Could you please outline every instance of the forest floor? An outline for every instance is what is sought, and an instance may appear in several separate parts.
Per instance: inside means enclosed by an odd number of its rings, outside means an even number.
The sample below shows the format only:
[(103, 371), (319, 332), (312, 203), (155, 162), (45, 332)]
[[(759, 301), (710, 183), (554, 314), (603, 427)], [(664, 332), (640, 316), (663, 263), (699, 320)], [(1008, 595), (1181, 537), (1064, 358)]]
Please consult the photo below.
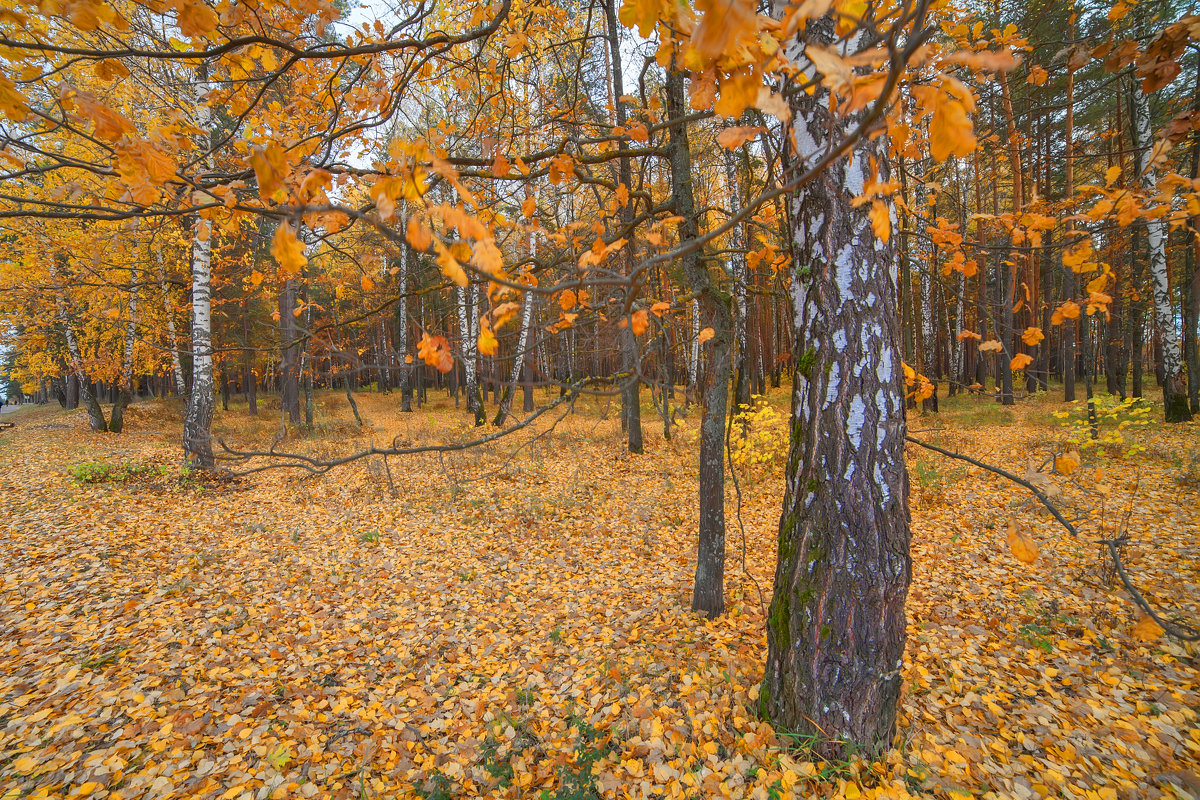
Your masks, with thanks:
[[(1123, 439), (1083, 450), (1083, 467), (1061, 483), (1064, 508), (1083, 520), (1084, 541), (1070, 539), (1016, 487), (973, 467), (919, 449), (911, 453), (914, 571), (899, 744), (884, 762), (825, 762), (754, 717), (766, 646), (760, 591), (769, 601), (783, 480), (777, 449), (788, 398), (778, 389), (755, 443), (768, 462), (741, 476), (741, 506), (731, 490), (726, 616), (706, 622), (689, 611), (696, 519), (695, 415), (664, 442), (647, 400), (645, 456), (624, 453), (615, 408), (589, 400), (554, 428), (541, 424), (481, 450), (360, 461), (318, 477), (277, 470), (221, 481), (180, 474), (180, 406), (156, 401), (132, 406), (124, 435), (91, 435), (83, 412), (26, 406), (6, 418), (18, 424), (0, 438), (0, 797), (191, 798), (588, 797), (1200, 797), (1200, 648), (1157, 635), (1107, 575), (1095, 540), (1128, 525), (1128, 568), (1148, 598), (1165, 611), (1200, 619), (1200, 425), (1144, 425), (1125, 411), (1102, 418), (1104, 436)], [(1056, 451), (1077, 426), (1052, 399), (1025, 400), (1011, 410), (974, 396), (945, 402), (942, 414), (911, 415), (914, 434), (1019, 472)], [(366, 427), (358, 430), (341, 395), (320, 393), (315, 432), (282, 441), (280, 448), (329, 457), (369, 443), (463, 441), (475, 434), (447, 398), (402, 416), (396, 396), (358, 395)], [(219, 413), (213, 430), (234, 445), (268, 446), (279, 426), (277, 398), (255, 419), (238, 403)], [(1041, 549), (1035, 564), (1020, 563), (1006, 544), (1010, 517)]]

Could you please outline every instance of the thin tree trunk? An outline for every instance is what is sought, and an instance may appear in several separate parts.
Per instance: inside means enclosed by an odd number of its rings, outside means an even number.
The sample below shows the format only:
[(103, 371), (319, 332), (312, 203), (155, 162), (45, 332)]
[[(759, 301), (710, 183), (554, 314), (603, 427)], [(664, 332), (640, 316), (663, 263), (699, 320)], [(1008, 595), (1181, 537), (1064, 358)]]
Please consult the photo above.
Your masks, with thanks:
[[(185, 458), (192, 467), (210, 468), (215, 465), (211, 439), (211, 426), (214, 410), (214, 388), (211, 307), (211, 225), (207, 220), (197, 217), (194, 228), (191, 265), (192, 301), (192, 330), (193, 376), (184, 425), (184, 442)], [(202, 133), (202, 158), (206, 164), (211, 162), (212, 115), (204, 99), (208, 89), (207, 62), (201, 62), (195, 96), (197, 125)]]
[(180, 351), (173, 310), (168, 289), (162, 253), (161, 249), (155, 252), (159, 275), (160, 288), (162, 295), (168, 333), (174, 385), (177, 396), (186, 399), (188, 393), (181, 364)]
[(484, 425), (486, 421), (484, 405), (480, 393), (477, 374), (477, 336), (472, 320), (474, 313), (474, 296), (477, 288), (472, 283), (469, 303), (467, 287), (456, 287), (457, 307), (461, 341), (461, 348), (467, 398), (467, 409), (473, 413), (476, 427)]
[(127, 322), (121, 373), (119, 381), (118, 399), (111, 412), (109, 422), (109, 431), (116, 433), (123, 431), (124, 413), (132, 399), (132, 391), (134, 351), (138, 318), (139, 294), (140, 290), (137, 266), (130, 267), (129, 317)]
[[(1143, 219), (1147, 240), (1155, 325), (1161, 352), (1162, 374), (1160, 381), (1163, 393), (1165, 421), (1170, 423), (1191, 421), (1192, 417), (1187, 394), (1182, 378), (1182, 358), (1179, 338), (1175, 324), (1175, 316), (1168, 273), (1166, 223), (1160, 219)], [(1150, 150), (1152, 143), (1150, 106), (1148, 96), (1134, 83), (1132, 90), (1131, 126), (1136, 168), (1147, 197), (1157, 192), (1157, 177), (1150, 160)], [(1146, 12), (1139, 4), (1137, 12), (1143, 19)]]
[[(683, 256), (682, 264), (685, 277), (693, 294), (699, 299), (700, 310), (716, 333), (710, 341), (711, 358), (704, 389), (699, 460), (699, 525), (697, 558), (691, 608), (711, 618), (724, 612), (723, 582), (725, 554), (724, 471), (724, 436), (730, 377), (730, 349), (734, 323), (729, 306), (717, 290), (695, 251)], [(680, 241), (689, 241), (699, 236), (693, 187), (689, 137), (686, 123), (681, 122), (670, 128), (671, 184), (676, 211), (683, 219), (679, 226)], [(673, 63), (667, 74), (667, 114), (674, 119), (687, 113), (683, 74)]]

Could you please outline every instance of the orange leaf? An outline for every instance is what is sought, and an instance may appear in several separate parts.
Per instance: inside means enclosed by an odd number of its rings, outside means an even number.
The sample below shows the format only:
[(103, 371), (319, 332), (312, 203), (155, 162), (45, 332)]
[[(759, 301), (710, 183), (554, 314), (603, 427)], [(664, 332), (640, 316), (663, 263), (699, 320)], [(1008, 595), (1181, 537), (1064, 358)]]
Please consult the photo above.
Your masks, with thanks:
[(284, 278), (291, 278), (298, 274), (307, 263), (307, 259), (304, 254), (304, 248), (289, 223), (285, 222), (278, 227), (274, 236), (271, 251), (281, 269)]
[(699, 332), (698, 341), (702, 345), (715, 336), (715, 332), (713, 328), (709, 327), (706, 327)]
[(1008, 525), (1007, 543), (1014, 556), (1023, 563), (1032, 564), (1036, 561), (1039, 555), (1039, 550), (1035, 541), (1018, 530), (1015, 519), (1010, 518)]
[(717, 137), (717, 141), (720, 146), (728, 150), (734, 150), (741, 146), (746, 142), (752, 139), (760, 133), (765, 132), (765, 128), (753, 126), (743, 126), (741, 127), (730, 127), (723, 130)]
[(648, 311), (644, 310), (640, 310), (632, 314), (632, 330), (635, 336), (640, 336), (645, 332), (648, 326)]
[(1148, 615), (1143, 614), (1136, 625), (1132, 629), (1133, 636), (1139, 641), (1147, 643), (1157, 640), (1162, 634), (1164, 629)]

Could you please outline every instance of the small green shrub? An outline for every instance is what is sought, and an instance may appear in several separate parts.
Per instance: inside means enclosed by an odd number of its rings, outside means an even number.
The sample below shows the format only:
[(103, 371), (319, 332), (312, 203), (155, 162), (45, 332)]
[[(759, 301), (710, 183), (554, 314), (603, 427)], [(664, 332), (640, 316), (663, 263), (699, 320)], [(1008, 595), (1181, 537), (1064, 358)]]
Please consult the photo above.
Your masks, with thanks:
[(68, 472), (77, 481), (82, 484), (93, 484), (111, 482), (122, 482), (138, 476), (149, 475), (166, 475), (166, 468), (128, 462), (120, 464), (111, 464), (103, 462), (85, 462), (68, 468)]

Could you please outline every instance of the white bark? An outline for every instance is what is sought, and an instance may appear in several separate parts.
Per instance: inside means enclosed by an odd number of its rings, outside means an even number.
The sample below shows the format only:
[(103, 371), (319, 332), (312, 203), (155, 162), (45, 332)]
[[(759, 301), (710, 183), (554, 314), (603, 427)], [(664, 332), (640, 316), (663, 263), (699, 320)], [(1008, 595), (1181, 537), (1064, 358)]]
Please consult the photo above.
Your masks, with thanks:
[[(191, 259), (193, 380), (184, 427), (184, 447), (188, 460), (200, 467), (213, 467), (210, 430), (213, 413), (215, 389), (211, 335), (211, 226), (208, 221), (198, 217), (195, 223)], [(195, 87), (195, 114), (197, 126), (204, 134), (198, 143), (202, 154), (201, 164), (211, 168), (211, 141), (212, 115), (203, 98), (208, 90), (206, 64), (200, 67), (200, 77)]]
[(131, 267), (131, 275), (129, 309), (129, 317), (127, 321), (125, 343), (120, 380), (120, 387), (132, 391), (131, 385), (132, 381), (133, 361), (138, 315), (139, 295), (138, 271), (136, 265)]
[[(528, 343), (533, 314), (534, 293), (528, 289), (524, 292), (522, 316), (518, 344), (514, 360), (509, 383), (510, 387), (508, 401), (511, 406), (512, 396), (516, 390), (522, 367), (527, 357)], [(534, 232), (530, 232), (528, 242), (531, 259), (536, 258), (536, 241)]]
[(187, 390), (183, 375), (180, 357), (180, 352), (177, 333), (169, 290), (167, 283), (162, 253), (159, 249), (156, 253), (159, 275), (160, 290), (162, 294), (168, 332), (174, 384), (178, 397), (187, 398)]
[[(732, 279), (734, 306), (734, 364), (744, 365), (747, 335), (747, 268), (745, 255), (739, 251), (745, 247), (742, 234), (742, 225), (736, 225), (730, 232), (731, 255), (729, 271)], [(736, 215), (741, 210), (734, 155), (728, 153), (725, 162), (725, 174), (731, 214)]]
[(474, 305), (475, 288), (472, 284), (469, 300), (467, 287), (456, 287), (457, 307), (460, 331), (462, 356), (464, 367), (468, 409), (473, 412), (478, 408), (478, 383), (476, 367), (477, 351), (477, 335), (472, 321)]
[(700, 331), (700, 311), (698, 298), (693, 298), (691, 302), (691, 355), (689, 363), (689, 387), (697, 387), (699, 369), (700, 347), (699, 337)]
[[(1154, 313), (1162, 354), (1165, 384), (1170, 385), (1182, 372), (1182, 361), (1180, 339), (1176, 328), (1169, 283), (1166, 247), (1166, 224), (1161, 220), (1146, 220), (1146, 227), (1150, 261), (1149, 265), (1153, 288)], [(1135, 85), (1133, 92), (1132, 126), (1135, 151), (1135, 163), (1143, 189), (1149, 197), (1157, 191), (1157, 173), (1149, 161), (1152, 143), (1149, 98)]]

